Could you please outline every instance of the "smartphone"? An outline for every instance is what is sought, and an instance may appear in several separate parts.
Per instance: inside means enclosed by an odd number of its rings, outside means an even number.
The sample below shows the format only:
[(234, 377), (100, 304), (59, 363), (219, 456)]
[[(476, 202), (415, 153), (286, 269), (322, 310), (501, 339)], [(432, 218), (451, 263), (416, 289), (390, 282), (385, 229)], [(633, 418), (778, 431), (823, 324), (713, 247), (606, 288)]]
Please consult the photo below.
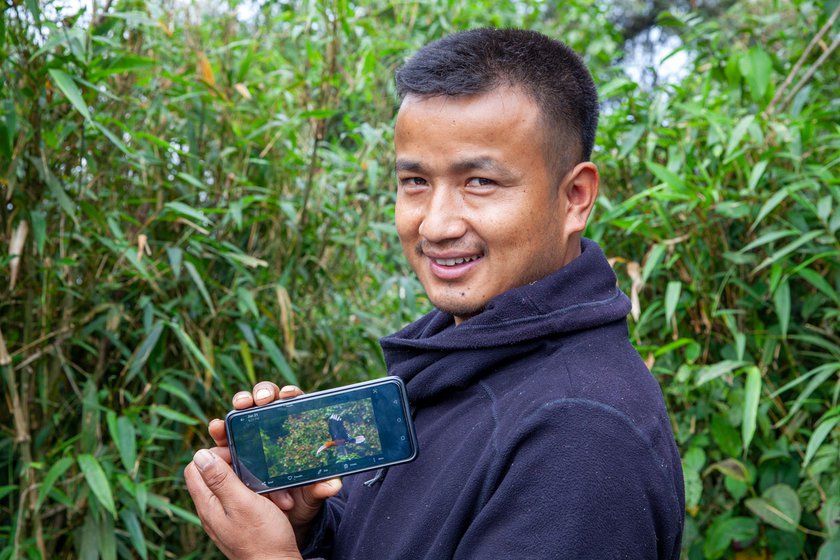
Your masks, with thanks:
[(269, 405), (229, 412), (225, 420), (234, 471), (248, 487), (259, 494), (412, 461), (418, 455), (418, 446), (404, 384), (397, 376), (379, 379), (277, 401)]

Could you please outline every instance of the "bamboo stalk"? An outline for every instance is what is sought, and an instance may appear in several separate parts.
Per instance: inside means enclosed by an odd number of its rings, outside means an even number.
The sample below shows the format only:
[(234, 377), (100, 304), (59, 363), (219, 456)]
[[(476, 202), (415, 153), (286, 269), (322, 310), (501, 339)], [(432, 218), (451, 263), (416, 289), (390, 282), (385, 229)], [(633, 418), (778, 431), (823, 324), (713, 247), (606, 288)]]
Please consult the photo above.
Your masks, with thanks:
[[(807, 83), (828, 58), (840, 45), (840, 35), (837, 36), (829, 47), (809, 69), (792, 90), (787, 95), (781, 105), (782, 108), (786, 108), (793, 98)], [(840, 3), (837, 8), (840, 9)]]
[(800, 70), (806, 60), (815, 46), (820, 42), (822, 38), (833, 25), (840, 14), (840, 5), (839, 3), (829, 18), (807, 46), (774, 96), (770, 103), (764, 111), (763, 116), (767, 118), (784, 93)]

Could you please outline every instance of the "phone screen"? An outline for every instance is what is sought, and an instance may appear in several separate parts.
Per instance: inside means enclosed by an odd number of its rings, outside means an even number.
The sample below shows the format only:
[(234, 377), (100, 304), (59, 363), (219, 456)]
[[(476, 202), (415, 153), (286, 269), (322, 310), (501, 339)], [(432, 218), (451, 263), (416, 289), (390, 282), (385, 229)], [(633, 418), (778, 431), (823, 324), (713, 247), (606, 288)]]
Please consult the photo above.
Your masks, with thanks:
[(262, 407), (230, 412), (226, 418), (227, 430), (235, 471), (247, 486), (257, 492), (265, 492), (409, 461), (417, 455), (417, 445), (402, 381), (393, 377), (302, 396)]

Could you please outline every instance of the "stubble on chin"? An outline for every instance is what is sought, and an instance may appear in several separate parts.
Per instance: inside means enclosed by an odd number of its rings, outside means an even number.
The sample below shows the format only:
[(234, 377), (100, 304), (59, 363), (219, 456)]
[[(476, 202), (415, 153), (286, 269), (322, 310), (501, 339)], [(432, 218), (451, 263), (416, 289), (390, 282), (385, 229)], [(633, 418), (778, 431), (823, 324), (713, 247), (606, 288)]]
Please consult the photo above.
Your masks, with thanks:
[(431, 303), (440, 311), (451, 315), (461, 321), (468, 319), (482, 312), (487, 307), (483, 304), (481, 305), (469, 304), (468, 302), (448, 301), (440, 301), (439, 298), (430, 298)]

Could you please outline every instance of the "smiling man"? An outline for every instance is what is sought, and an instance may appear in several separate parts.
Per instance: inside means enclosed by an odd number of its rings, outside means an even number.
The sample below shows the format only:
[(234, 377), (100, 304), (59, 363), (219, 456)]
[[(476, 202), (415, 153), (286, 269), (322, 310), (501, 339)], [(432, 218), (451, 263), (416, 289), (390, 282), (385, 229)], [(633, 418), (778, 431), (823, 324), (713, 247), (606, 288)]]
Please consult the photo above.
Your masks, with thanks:
[[(482, 311), (490, 299), (513, 288), (534, 282), (561, 268), (580, 254), (580, 236), (598, 190), (597, 168), (588, 161), (564, 170), (547, 164), (545, 150), (541, 148), (547, 135), (539, 107), (519, 86), (501, 85), (485, 93), (457, 96), (405, 94), (398, 116), (395, 135), (396, 167), (399, 182), (396, 212), (397, 228), (406, 256), (435, 307), (454, 316), (456, 324)], [(564, 149), (581, 151), (573, 144)]]
[[(382, 342), (389, 373), (406, 381), (421, 449), (418, 460), (372, 476), (358, 475), (344, 479), (276, 493), (269, 498), (253, 494), (237, 480), (227, 464), (223, 424), (214, 420), (209, 430), (221, 448), (199, 451), (185, 475), (205, 528), (225, 553), (234, 558), (436, 559), (455, 558), (678, 559), (684, 512), (682, 471), (660, 389), (627, 337), (626, 317), (630, 306), (599, 246), (581, 236), (598, 193), (599, 175), (590, 158), (597, 124), (598, 102), (592, 79), (579, 57), (563, 44), (531, 31), (482, 29), (456, 34), (422, 48), (396, 75), (401, 102), (395, 132), (397, 186), (396, 226), (405, 254), (436, 309)], [(261, 405), (297, 394), (299, 390), (262, 383), (234, 398), (235, 408)]]

